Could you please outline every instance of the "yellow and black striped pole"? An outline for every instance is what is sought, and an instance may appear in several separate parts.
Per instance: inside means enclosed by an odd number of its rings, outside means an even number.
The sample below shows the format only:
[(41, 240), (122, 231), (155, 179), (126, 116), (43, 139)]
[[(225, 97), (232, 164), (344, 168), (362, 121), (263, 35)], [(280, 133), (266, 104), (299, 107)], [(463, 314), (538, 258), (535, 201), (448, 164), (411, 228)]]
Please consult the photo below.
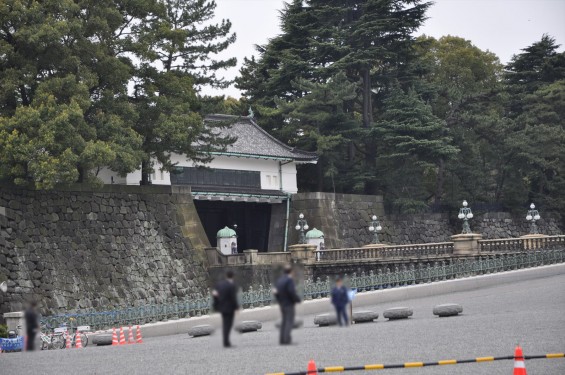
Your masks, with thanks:
[[(479, 363), (506, 360), (515, 360), (514, 356), (504, 356), (500, 357), (488, 356), (486, 357), (479, 357), (472, 359), (468, 359), (460, 360), (452, 359), (429, 362), (408, 362), (400, 364), (370, 364), (359, 366), (335, 366), (318, 368), (316, 373), (344, 372), (349, 371), (376, 370), (380, 370), (406, 368), (416, 368), (433, 366), (452, 365), (470, 363)], [(565, 353), (551, 353), (543, 355), (538, 355), (524, 356), (524, 360), (565, 358)], [(315, 375), (316, 372), (301, 371), (289, 373), (285, 372), (271, 373), (265, 375)]]

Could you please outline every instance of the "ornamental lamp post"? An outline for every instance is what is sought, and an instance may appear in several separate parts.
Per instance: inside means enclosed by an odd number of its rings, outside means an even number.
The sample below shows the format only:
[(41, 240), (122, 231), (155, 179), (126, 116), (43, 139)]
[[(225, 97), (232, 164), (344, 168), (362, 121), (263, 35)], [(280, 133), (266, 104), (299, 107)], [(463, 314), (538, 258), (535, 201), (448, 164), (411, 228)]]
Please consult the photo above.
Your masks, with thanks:
[(526, 220), (531, 222), (530, 229), (530, 234), (539, 234), (538, 232), (538, 228), (535, 222), (541, 218), (539, 214), (538, 210), (535, 209), (535, 204), (531, 202), (530, 209), (527, 213)]
[(299, 244), (306, 244), (305, 231), (309, 229), (306, 219), (304, 219), (304, 215), (300, 212), (296, 227), (294, 228), (298, 231), (300, 231)]
[(463, 220), (462, 233), (463, 234), (470, 234), (472, 233), (468, 220), (473, 218), (473, 214), (470, 207), (466, 207), (469, 205), (465, 199), (462, 203), (463, 207), (461, 208), (460, 209), (458, 216), (459, 219)]
[(371, 221), (369, 227), (368, 226), (369, 231), (374, 233), (373, 244), (380, 244), (378, 236), (378, 232), (382, 230), (382, 227), (376, 215), (371, 216)]

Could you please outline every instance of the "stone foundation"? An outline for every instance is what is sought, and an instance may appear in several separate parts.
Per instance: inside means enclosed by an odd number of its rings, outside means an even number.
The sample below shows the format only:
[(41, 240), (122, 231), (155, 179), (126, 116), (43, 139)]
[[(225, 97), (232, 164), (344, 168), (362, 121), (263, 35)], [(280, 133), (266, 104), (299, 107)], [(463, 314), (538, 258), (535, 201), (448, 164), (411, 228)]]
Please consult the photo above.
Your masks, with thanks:
[(98, 191), (93, 191), (81, 186), (57, 191), (36, 191), (0, 186), (0, 280), (8, 280), (8, 292), (0, 295), (0, 312), (21, 311), (30, 299), (39, 300), (39, 310), (44, 314), (83, 309), (110, 309), (120, 307), (169, 301), (174, 298), (205, 291), (208, 284), (208, 275), (204, 261), (206, 255), (197, 252), (183, 232), (190, 233), (189, 221), (182, 219), (190, 217), (190, 191), (176, 188), (155, 186), (141, 187), (113, 185)]

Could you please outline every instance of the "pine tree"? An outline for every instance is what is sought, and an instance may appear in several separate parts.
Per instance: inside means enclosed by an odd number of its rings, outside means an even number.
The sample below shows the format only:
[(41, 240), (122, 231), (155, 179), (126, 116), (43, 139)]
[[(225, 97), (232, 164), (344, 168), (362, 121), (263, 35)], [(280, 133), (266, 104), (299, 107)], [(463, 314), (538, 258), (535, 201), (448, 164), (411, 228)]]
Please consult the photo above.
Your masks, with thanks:
[(52, 2), (8, 0), (0, 9), (0, 84), (0, 178), (11, 180), (18, 184), (30, 184), (40, 188), (52, 188), (55, 184), (92, 180), (91, 172), (106, 164), (123, 173), (133, 170), (140, 159), (139, 146), (140, 138), (131, 128), (135, 115), (126, 95), (127, 85), (133, 65), (130, 59), (122, 54), (127, 48), (130, 40), (119, 33), (127, 14), (144, 16), (148, 10), (129, 3), (117, 5), (115, 1), (95, 2), (67, 0)]
[(163, 170), (171, 171), (174, 166), (170, 159), (171, 153), (177, 153), (197, 162), (205, 163), (211, 161), (211, 155), (195, 145), (206, 145), (207, 151), (220, 150), (231, 140), (216, 137), (211, 124), (204, 126), (203, 120), (199, 113), (200, 106), (196, 90), (203, 85), (215, 87), (225, 87), (230, 83), (215, 75), (217, 71), (235, 65), (235, 57), (224, 60), (214, 60), (212, 56), (224, 50), (235, 41), (235, 34), (230, 33), (231, 23), (225, 20), (218, 24), (208, 24), (213, 17), (216, 5), (214, 1), (206, 0), (167, 0), (160, 1), (154, 18), (142, 31), (139, 39), (143, 59), (135, 78), (136, 84), (132, 100), (140, 115), (134, 127), (143, 140), (142, 145), (143, 157), (141, 165), (142, 184), (148, 184), (150, 175), (154, 169), (155, 159)]
[(0, 8), (0, 162), (0, 179), (7, 179), (19, 184), (32, 184), (39, 188), (51, 188), (59, 183), (96, 182), (95, 176), (101, 167), (108, 167), (122, 175), (142, 167), (143, 182), (147, 183), (152, 160), (156, 159), (166, 169), (171, 169), (170, 153), (181, 153), (194, 160), (205, 162), (211, 159), (208, 151), (224, 147), (229, 140), (215, 137), (212, 127), (204, 127), (200, 113), (201, 105), (196, 93), (203, 84), (223, 88), (229, 83), (216, 75), (217, 71), (235, 64), (235, 59), (219, 60), (212, 58), (234, 41), (235, 35), (230, 33), (231, 24), (227, 20), (215, 25), (210, 21), (214, 14), (215, 2), (206, 0), (150, 0), (128, 1), (121, 0), (39, 1), (7, 0)]

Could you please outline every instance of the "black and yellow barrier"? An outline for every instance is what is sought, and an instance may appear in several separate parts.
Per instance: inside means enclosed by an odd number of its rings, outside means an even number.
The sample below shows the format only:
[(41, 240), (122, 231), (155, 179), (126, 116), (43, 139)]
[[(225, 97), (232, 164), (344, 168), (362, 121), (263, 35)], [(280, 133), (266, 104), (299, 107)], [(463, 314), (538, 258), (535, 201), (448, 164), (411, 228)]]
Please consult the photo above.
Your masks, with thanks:
[[(380, 370), (406, 368), (416, 368), (432, 366), (451, 365), (470, 363), (479, 363), (506, 360), (514, 360), (515, 356), (510, 356), (496, 357), (491, 356), (487, 357), (479, 357), (472, 359), (457, 360), (455, 359), (443, 360), (431, 362), (408, 362), (400, 364), (371, 364), (359, 366), (348, 366), (350, 367), (340, 366), (323, 367), (313, 371), (285, 372), (269, 373), (265, 375), (313, 375), (317, 373), (343, 372), (350, 371), (375, 370)], [(561, 358), (565, 358), (565, 353), (550, 353), (543, 355), (536, 355), (524, 356), (524, 360)]]

